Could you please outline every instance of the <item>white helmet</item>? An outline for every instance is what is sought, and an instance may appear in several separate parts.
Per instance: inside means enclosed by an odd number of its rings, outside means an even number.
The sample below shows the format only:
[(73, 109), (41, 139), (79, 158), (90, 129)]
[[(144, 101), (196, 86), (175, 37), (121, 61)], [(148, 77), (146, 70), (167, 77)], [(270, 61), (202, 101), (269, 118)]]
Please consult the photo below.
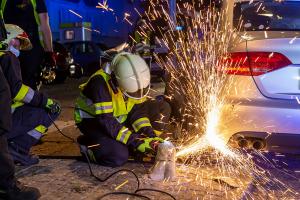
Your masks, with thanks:
[(116, 55), (112, 62), (112, 70), (116, 77), (119, 86), (123, 93), (128, 97), (135, 99), (140, 99), (144, 97), (149, 93), (150, 89), (150, 72), (149, 67), (143, 59), (138, 55), (127, 53), (121, 53)]
[(20, 41), (20, 50), (30, 50), (32, 48), (32, 44), (28, 36), (24, 30), (18, 26), (13, 24), (5, 24), (5, 26), (7, 33), (7, 39), (2, 42), (8, 45), (9, 45), (10, 41), (15, 38), (19, 39)]

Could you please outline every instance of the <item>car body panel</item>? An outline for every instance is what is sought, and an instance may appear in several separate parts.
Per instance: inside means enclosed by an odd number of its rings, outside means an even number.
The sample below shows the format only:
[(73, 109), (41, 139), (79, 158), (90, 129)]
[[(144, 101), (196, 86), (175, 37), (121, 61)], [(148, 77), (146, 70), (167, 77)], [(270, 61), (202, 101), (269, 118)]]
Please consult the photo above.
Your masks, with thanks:
[(71, 53), (76, 63), (80, 64), (82, 66), (85, 75), (90, 75), (92, 74), (100, 68), (100, 56), (102, 51), (97, 44), (90, 41), (86, 41), (82, 42), (69, 42), (64, 44), (69, 50)]
[[(228, 141), (238, 134), (245, 134), (257, 138), (267, 139), (267, 145), (268, 149), (274, 150), (273, 146), (284, 146), (289, 148), (294, 147), (294, 153), (296, 148), (300, 150), (300, 55), (300, 46), (299, 31), (243, 31), (238, 33), (240, 38), (234, 44), (230, 52), (275, 52), (280, 53), (290, 60), (292, 64), (258, 76), (228, 75), (231, 84), (228, 84), (226, 94), (226, 101), (223, 107), (219, 127), (220, 134)], [(234, 2), (249, 2), (246, 0), (241, 1), (225, 1), (223, 9), (227, 8), (227, 18), (232, 28)], [(293, 142), (288, 139), (284, 140), (285, 136), (292, 138)], [(293, 2), (300, 2), (294, 0)]]

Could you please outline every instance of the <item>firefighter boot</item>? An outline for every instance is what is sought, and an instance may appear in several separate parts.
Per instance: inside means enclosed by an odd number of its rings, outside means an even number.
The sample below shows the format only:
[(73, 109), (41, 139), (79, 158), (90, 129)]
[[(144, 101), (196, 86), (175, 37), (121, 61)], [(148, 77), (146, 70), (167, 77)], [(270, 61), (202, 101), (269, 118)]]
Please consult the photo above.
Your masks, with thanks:
[(8, 145), (8, 149), (13, 159), (16, 164), (19, 164), (23, 166), (28, 166), (36, 164), (39, 162), (39, 158), (36, 156), (30, 154), (29, 151), (25, 150), (25, 149), (18, 145), (13, 142), (10, 142)]
[(0, 189), (0, 200), (38, 200), (41, 195), (38, 189), (36, 188), (24, 186), (17, 182), (16, 184), (9, 188), (4, 190)]

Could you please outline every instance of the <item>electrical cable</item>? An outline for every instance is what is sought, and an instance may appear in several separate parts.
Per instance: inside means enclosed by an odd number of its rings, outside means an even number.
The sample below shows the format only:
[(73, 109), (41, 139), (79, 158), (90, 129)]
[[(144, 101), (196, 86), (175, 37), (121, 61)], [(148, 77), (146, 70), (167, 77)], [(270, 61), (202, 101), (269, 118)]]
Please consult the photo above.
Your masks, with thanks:
[(163, 194), (168, 196), (174, 200), (176, 200), (176, 198), (171, 194), (167, 192), (160, 190), (156, 189), (144, 188), (140, 188), (140, 181), (136, 173), (131, 170), (127, 169), (121, 169), (114, 172), (110, 174), (106, 177), (103, 179), (102, 179), (94, 174), (93, 169), (92, 169), (90, 160), (87, 154), (87, 146), (86, 149), (82, 149), (83, 145), (80, 145), (76, 140), (65, 134), (60, 129), (52, 118), (50, 114), (48, 113), (49, 118), (53, 124), (60, 134), (71, 141), (79, 146), (87, 161), (88, 166), (90, 173), (90, 175), (100, 182), (104, 182), (111, 178), (113, 176), (121, 172), (128, 172), (132, 174), (133, 174), (136, 179), (137, 183), (137, 188), (133, 193), (129, 192), (113, 192), (107, 193), (98, 198), (100, 200), (104, 198), (105, 197), (113, 195), (126, 195), (143, 198), (144, 199), (150, 200), (150, 198), (149, 197), (136, 193), (143, 191), (155, 192)]
[(134, 193), (122, 192), (113, 192), (111, 193), (107, 193), (98, 198), (98, 200), (100, 200), (104, 198), (105, 197), (115, 195), (123, 195), (121, 196), (125, 195), (127, 195), (143, 198), (149, 200), (151, 200), (149, 197), (142, 195)]

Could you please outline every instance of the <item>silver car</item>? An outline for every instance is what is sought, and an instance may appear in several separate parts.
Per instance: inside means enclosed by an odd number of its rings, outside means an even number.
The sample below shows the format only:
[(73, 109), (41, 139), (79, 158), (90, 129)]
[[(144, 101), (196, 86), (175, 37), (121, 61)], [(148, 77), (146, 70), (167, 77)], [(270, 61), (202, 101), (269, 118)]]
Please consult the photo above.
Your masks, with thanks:
[(241, 18), (241, 32), (238, 34), (243, 38), (242, 42), (235, 45), (231, 53), (231, 59), (237, 62), (245, 58), (244, 62), (240, 62), (238, 67), (227, 71), (234, 84), (228, 88), (228, 97), (221, 118), (220, 130), (227, 139), (242, 147), (261, 149), (266, 149), (272, 151), (300, 153), (300, 0), (253, 0), (229, 0), (223, 4), (227, 9), (227, 16), (232, 27), (238, 27)]

